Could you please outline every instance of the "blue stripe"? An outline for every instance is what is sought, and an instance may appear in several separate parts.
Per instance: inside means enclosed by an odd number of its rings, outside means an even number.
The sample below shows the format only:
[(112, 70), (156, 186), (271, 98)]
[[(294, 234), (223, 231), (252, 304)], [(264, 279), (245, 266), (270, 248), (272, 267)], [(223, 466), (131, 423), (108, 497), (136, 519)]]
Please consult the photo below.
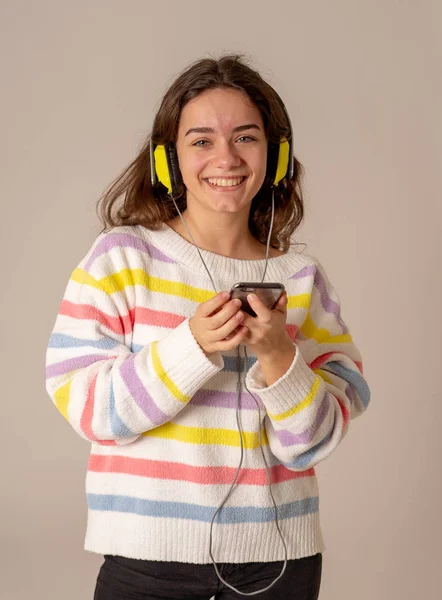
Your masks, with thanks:
[[(224, 370), (230, 372), (237, 372), (237, 368), (238, 360), (236, 356), (223, 356), (224, 364)], [(253, 364), (257, 361), (256, 357), (248, 357), (247, 364), (247, 372)], [(242, 357), (240, 358), (241, 372), (245, 371), (244, 370), (244, 358)]]
[(84, 347), (93, 347), (107, 350), (108, 349), (112, 349), (120, 344), (118, 341), (105, 337), (99, 340), (89, 340), (59, 333), (53, 333), (50, 338), (48, 346), (52, 348), (61, 348)]
[(326, 371), (328, 370), (340, 377), (353, 386), (359, 396), (364, 407), (366, 409), (370, 401), (370, 390), (368, 384), (360, 373), (344, 366), (339, 361), (331, 361), (326, 363), (322, 370)]
[[(169, 518), (186, 519), (210, 523), (216, 508), (180, 502), (155, 501), (151, 500), (119, 495), (89, 494), (87, 496), (89, 509), (96, 510), (138, 514), (142, 516), (151, 516), (159, 518)], [(274, 518), (274, 507), (263, 508), (252, 506), (246, 507), (224, 507), (217, 515), (215, 522), (222, 524), (247, 523), (257, 523), (272, 522)], [(319, 500), (317, 496), (278, 506), (278, 519), (287, 519), (318, 512), (319, 508)]]
[(110, 422), (112, 430), (114, 436), (118, 438), (123, 437), (130, 437), (134, 435), (134, 434), (126, 425), (122, 420), (119, 415), (117, 411), (115, 403), (115, 399), (113, 385), (111, 380), (110, 387), (109, 403), (110, 417)]
[[(58, 333), (51, 334), (49, 342), (49, 347), (56, 348), (65, 348), (90, 346), (106, 350), (110, 350), (121, 344), (117, 341), (106, 337), (99, 340), (89, 340)], [(111, 380), (109, 402), (110, 414), (109, 416), (113, 434), (117, 437), (129, 437), (134, 435), (132, 431), (127, 427), (118, 414), (115, 403), (115, 399), (112, 382)]]
[(309, 469), (315, 465), (314, 460), (315, 456), (322, 447), (327, 445), (332, 438), (335, 429), (336, 417), (336, 413), (333, 420), (333, 426), (324, 438), (319, 442), (295, 458), (295, 459), (288, 463), (283, 463), (286, 468), (290, 469), (294, 469), (302, 471)]
[(330, 432), (317, 444), (305, 452), (289, 463), (284, 462), (283, 464), (288, 468), (292, 468), (298, 470), (305, 470), (310, 467), (314, 466), (314, 458), (317, 453), (321, 447), (328, 444), (332, 437), (334, 429), (334, 425)]

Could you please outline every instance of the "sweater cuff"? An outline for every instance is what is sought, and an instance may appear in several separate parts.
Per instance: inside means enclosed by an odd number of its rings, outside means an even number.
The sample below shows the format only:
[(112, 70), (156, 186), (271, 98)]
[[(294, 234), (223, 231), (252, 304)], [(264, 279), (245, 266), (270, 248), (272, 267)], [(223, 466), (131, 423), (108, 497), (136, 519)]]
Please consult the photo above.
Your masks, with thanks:
[(165, 338), (157, 342), (157, 348), (162, 367), (167, 375), (182, 392), (186, 396), (191, 397), (213, 376), (223, 369), (224, 363), (221, 353), (215, 353), (208, 357), (201, 348), (192, 334), (188, 319), (172, 330)]
[(286, 373), (279, 379), (271, 385), (267, 387), (258, 361), (249, 369), (246, 379), (246, 384), (250, 391), (256, 393), (262, 400), (268, 412), (272, 414), (283, 414), (305, 400), (308, 395), (312, 393), (312, 389), (317, 378), (317, 376), (307, 364), (304, 359), (298, 347), (295, 344), (296, 352), (293, 361)]

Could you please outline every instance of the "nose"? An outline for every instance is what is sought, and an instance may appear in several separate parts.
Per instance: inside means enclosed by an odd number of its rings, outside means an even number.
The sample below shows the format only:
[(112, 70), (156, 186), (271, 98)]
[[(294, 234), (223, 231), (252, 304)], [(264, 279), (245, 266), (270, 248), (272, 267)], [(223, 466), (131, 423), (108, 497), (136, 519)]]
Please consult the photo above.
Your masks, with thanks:
[(235, 144), (226, 140), (219, 143), (217, 146), (215, 153), (214, 162), (215, 166), (219, 167), (226, 171), (234, 167), (240, 166), (241, 162), (241, 158), (235, 145)]

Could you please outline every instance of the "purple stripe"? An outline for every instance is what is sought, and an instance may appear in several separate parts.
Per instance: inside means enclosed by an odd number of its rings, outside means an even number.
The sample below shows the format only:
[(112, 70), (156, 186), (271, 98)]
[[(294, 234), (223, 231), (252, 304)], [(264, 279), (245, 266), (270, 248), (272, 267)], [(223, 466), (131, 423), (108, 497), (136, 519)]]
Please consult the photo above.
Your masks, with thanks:
[(77, 357), (53, 364), (47, 367), (46, 372), (46, 377), (48, 378), (53, 377), (58, 375), (62, 375), (70, 372), (87, 367), (94, 363), (98, 361), (108, 360), (109, 357), (104, 355), (86, 355), (84, 356)]
[(352, 405), (353, 404), (355, 403), (355, 395), (353, 387), (351, 384), (348, 384), (345, 389), (345, 394), (349, 399)]
[(171, 259), (155, 247), (139, 238), (129, 234), (113, 234), (111, 233), (102, 239), (98, 244), (92, 253), (87, 262), (84, 266), (84, 270), (88, 270), (97, 257), (108, 252), (115, 247), (130, 247), (150, 255), (153, 258), (160, 261), (170, 263), (176, 263)]
[(290, 279), (301, 279), (305, 277), (315, 275), (316, 271), (316, 267), (315, 265), (311, 265), (305, 267), (298, 272), (293, 275)]
[(274, 430), (282, 446), (285, 447), (292, 446), (298, 444), (311, 444), (316, 434), (318, 429), (322, 424), (330, 409), (330, 396), (329, 392), (326, 392), (315, 419), (314, 423), (302, 433), (296, 435), (286, 430)]
[(163, 413), (155, 403), (147, 391), (136, 372), (134, 361), (137, 355), (135, 354), (123, 362), (120, 368), (121, 375), (126, 386), (136, 403), (150, 420), (154, 426), (158, 426), (170, 419), (170, 416)]
[(304, 267), (289, 279), (300, 279), (304, 277), (314, 275), (314, 284), (317, 288), (319, 292), (322, 306), (325, 311), (334, 315), (342, 329), (344, 333), (348, 333), (348, 328), (342, 320), (340, 314), (340, 305), (333, 301), (330, 297), (327, 291), (327, 287), (324, 279), (319, 269), (316, 265), (312, 265)]
[(327, 287), (324, 279), (318, 268), (315, 275), (314, 284), (317, 288), (320, 294), (321, 302), (322, 306), (325, 311), (334, 315), (342, 329), (344, 334), (349, 332), (347, 327), (341, 318), (340, 313), (340, 306), (333, 300), (329, 296), (327, 291)]
[[(237, 401), (237, 392), (226, 392), (215, 390), (200, 390), (195, 393), (190, 402), (193, 405), (205, 406), (212, 407), (231, 408), (235, 409)], [(251, 410), (257, 410), (256, 404), (252, 396), (246, 392), (241, 392), (239, 407), (242, 409)], [(264, 410), (265, 407), (261, 399), (255, 393), (254, 396), (259, 404), (260, 410)]]

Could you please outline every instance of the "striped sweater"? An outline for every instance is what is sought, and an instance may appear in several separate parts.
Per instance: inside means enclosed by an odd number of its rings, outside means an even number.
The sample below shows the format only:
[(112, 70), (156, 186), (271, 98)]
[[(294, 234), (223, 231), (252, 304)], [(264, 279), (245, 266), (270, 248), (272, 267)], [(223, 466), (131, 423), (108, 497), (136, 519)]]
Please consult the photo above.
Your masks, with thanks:
[[(47, 353), (47, 390), (56, 407), (78, 434), (92, 443), (86, 482), (88, 517), (85, 550), (151, 560), (208, 563), (210, 520), (232, 483), (240, 458), (240, 438), (236, 422), (237, 350), (207, 357), (191, 334), (189, 320), (198, 305), (215, 295), (195, 247), (165, 225), (157, 232), (140, 227), (118, 227), (100, 235), (71, 276), (49, 342)], [(287, 254), (269, 259), (267, 281), (283, 282), (288, 292), (287, 330), (298, 350), (286, 374), (270, 386), (266, 385), (256, 357), (249, 351), (245, 383), (260, 405), (261, 421), (256, 403), (243, 387), (240, 399), (240, 415), (243, 432), (244, 460), (235, 488), (213, 524), (213, 555), (217, 562), (264, 562), (284, 559), (283, 548), (275, 526), (273, 508), (259, 442), (260, 428), (282, 532), (288, 547), (289, 560), (324, 551), (319, 515), (318, 487), (314, 467), (336, 448), (348, 430), (349, 420), (365, 411), (371, 395), (362, 373), (361, 357), (341, 316), (339, 298), (318, 260), (291, 249)], [(238, 281), (260, 281), (265, 260), (237, 260), (202, 250), (218, 291), (227, 290)]]

